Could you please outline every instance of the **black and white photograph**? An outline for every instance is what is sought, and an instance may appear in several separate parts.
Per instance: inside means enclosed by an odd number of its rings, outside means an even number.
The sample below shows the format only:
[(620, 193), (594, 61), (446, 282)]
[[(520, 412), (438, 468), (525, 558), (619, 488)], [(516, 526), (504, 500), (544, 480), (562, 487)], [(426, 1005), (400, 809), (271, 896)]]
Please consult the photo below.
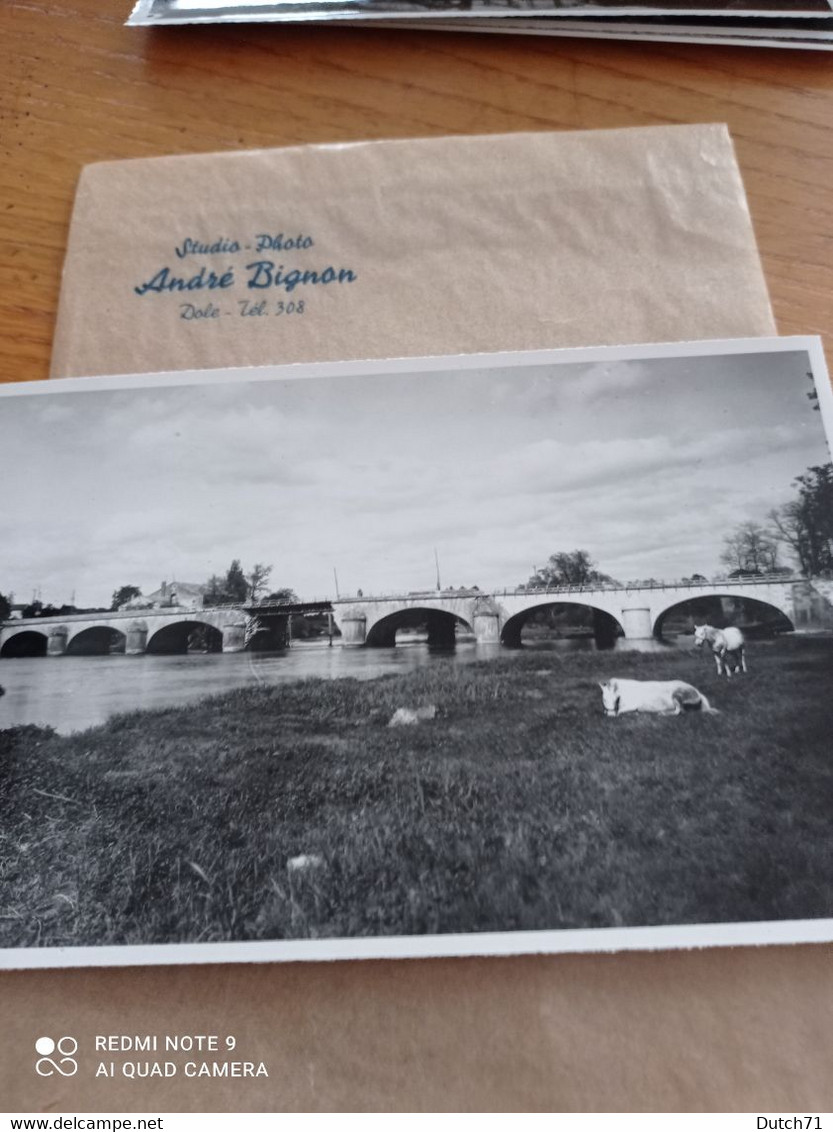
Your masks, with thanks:
[(695, 0), (665, 0), (661, 3), (625, 3), (620, 0), (453, 0), (138, 0), (128, 21), (134, 26), (191, 23), (240, 22), (304, 22), (309, 21), (413, 18), (422, 16), (466, 19), (475, 16), (521, 16), (528, 15), (567, 16), (593, 19), (606, 16), (677, 15), (701, 16), (738, 21), (750, 16), (778, 18), (823, 16), (833, 13), (833, 0)]
[[(547, 36), (586, 39), (610, 39), (649, 42), (715, 44), (826, 51), (833, 45), (833, 15), (818, 18), (774, 19), (746, 18), (742, 21), (716, 23), (707, 19), (647, 16), (638, 19), (632, 16), (613, 19), (575, 20), (551, 18), (551, 14), (529, 19), (500, 20), (477, 18), (466, 21), (465, 30), (471, 33), (507, 34), (526, 36)], [(406, 25), (424, 30), (446, 31), (460, 26), (441, 19)]]
[(76, 379), (0, 386), (3, 533), (0, 561), (0, 967), (570, 951), (833, 939), (833, 696), (833, 472), (829, 444), (833, 398), (818, 339), (783, 338)]

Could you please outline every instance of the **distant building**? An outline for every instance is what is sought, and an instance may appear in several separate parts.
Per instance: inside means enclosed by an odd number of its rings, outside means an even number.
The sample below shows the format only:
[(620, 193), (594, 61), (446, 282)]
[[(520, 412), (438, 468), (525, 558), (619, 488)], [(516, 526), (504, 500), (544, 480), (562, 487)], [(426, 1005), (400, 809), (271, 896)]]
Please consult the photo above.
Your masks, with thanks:
[(204, 605), (204, 597), (207, 587), (203, 584), (195, 584), (175, 581), (169, 582), (163, 581), (158, 590), (150, 594), (143, 595), (121, 605), (119, 610), (131, 610), (176, 608), (190, 610), (202, 609)]

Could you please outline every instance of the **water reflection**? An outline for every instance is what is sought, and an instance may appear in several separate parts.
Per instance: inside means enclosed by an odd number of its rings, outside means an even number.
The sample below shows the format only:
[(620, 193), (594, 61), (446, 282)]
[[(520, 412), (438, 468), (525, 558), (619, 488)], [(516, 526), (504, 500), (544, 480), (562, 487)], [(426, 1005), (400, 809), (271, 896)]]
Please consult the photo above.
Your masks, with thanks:
[[(476, 645), (473, 640), (461, 640), (453, 649), (430, 648), (425, 640), (408, 640), (392, 648), (351, 649), (327, 646), (326, 641), (296, 643), (291, 649), (277, 653), (255, 652), (224, 654), (75, 656), (52, 658), (21, 658), (0, 662), (0, 681), (7, 693), (0, 701), (0, 728), (32, 723), (52, 726), (64, 734), (104, 723), (111, 714), (139, 709), (163, 708), (191, 702), (204, 696), (259, 684), (273, 685), (309, 677), (332, 678), (348, 676), (364, 680), (391, 673), (402, 673), (431, 664), (465, 664), (495, 656), (518, 656), (530, 651), (578, 652), (596, 650), (592, 636), (525, 642), (521, 650), (508, 650), (498, 645)], [(625, 641), (620, 638), (613, 647), (650, 652), (666, 651), (675, 645), (659, 641)]]
[(617, 637), (610, 646), (597, 644), (593, 637), (589, 636), (562, 638), (551, 640), (523, 640), (520, 651), (536, 650), (553, 651), (561, 653), (594, 651), (607, 652), (618, 652), (667, 653), (678, 648), (692, 647), (693, 636), (680, 638), (679, 643), (676, 638), (662, 639), (631, 639), (627, 640), (623, 637)]

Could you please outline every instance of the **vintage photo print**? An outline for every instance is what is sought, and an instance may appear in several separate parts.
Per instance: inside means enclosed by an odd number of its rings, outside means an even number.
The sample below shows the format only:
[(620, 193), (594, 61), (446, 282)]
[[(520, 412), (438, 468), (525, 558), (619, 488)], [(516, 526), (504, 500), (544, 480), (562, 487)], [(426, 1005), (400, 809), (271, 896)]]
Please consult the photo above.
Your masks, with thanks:
[[(833, 49), (833, 18), (782, 20), (746, 20), (742, 23), (712, 24), (704, 23), (688, 24), (664, 17), (650, 18), (637, 22), (631, 18), (591, 21), (543, 18), (500, 21), (492, 19), (473, 19), (466, 22), (465, 31), (473, 33), (483, 33), (582, 38), (691, 43), (710, 43), (826, 51)], [(407, 25), (425, 30), (447, 31), (451, 26), (448, 21), (433, 20)]]
[(607, 16), (684, 15), (740, 20), (748, 16), (781, 17), (811, 17), (833, 13), (833, 0), (698, 0), (694, 3), (677, 0), (665, 0), (661, 3), (624, 3), (619, 0), (444, 0), (138, 0), (127, 23), (131, 25), (154, 25), (217, 22), (298, 22), (332, 20), (376, 20), (411, 19), (423, 17), (462, 19), (493, 16), (521, 17), (532, 15), (563, 16), (590, 18)]
[(833, 400), (818, 339), (792, 338), (418, 359), (54, 381), (0, 387), (4, 535), (0, 547), (0, 965), (9, 967), (536, 952), (833, 940), (833, 763), (833, 467), (828, 446)]

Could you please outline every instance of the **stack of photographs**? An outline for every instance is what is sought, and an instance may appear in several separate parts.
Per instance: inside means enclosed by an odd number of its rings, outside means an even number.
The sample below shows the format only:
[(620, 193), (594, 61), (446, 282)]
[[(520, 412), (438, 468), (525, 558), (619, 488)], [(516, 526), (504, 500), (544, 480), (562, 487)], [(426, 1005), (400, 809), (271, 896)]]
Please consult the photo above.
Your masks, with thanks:
[(669, 0), (659, 3), (624, 3), (619, 0), (387, 0), (138, 0), (128, 23), (134, 25), (230, 22), (327, 22), (340, 25), (391, 26), (436, 30), (672, 42), (686, 42), (830, 50), (833, 45), (833, 0), (701, 0), (697, 3)]

